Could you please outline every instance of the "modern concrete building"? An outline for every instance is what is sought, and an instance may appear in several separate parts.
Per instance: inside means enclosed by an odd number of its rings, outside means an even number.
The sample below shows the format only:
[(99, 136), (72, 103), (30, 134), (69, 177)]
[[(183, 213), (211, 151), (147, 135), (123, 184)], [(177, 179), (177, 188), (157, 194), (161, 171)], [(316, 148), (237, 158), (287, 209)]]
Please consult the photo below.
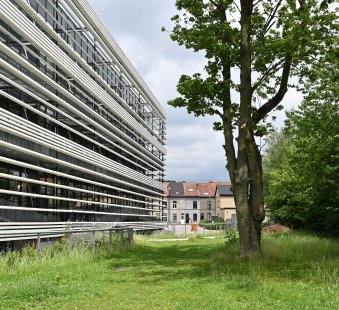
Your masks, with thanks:
[(90, 6), (86, 0), (0, 0), (0, 221), (58, 222), (62, 221), (115, 222), (156, 222), (162, 220), (163, 190), (166, 118), (164, 110), (150, 90)]

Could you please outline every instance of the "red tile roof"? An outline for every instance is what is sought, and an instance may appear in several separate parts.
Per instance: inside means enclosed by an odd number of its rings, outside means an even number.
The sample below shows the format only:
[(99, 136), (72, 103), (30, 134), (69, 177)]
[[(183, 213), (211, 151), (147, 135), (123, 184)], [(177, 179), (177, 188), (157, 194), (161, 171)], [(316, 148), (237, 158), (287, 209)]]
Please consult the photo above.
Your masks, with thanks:
[(185, 183), (187, 182), (183, 183), (184, 187), (184, 190), (185, 196), (190, 197), (198, 197), (200, 195), (199, 192), (198, 188), (197, 183)]
[[(188, 182), (184, 182), (183, 184), (182, 182), (184, 189), (184, 196), (187, 197), (215, 197), (216, 192), (218, 184), (219, 185), (231, 185), (231, 183), (229, 182), (210, 182), (206, 183)], [(165, 187), (166, 186), (171, 186), (171, 182), (164, 182)], [(169, 191), (165, 189), (165, 195), (168, 196), (170, 195)]]

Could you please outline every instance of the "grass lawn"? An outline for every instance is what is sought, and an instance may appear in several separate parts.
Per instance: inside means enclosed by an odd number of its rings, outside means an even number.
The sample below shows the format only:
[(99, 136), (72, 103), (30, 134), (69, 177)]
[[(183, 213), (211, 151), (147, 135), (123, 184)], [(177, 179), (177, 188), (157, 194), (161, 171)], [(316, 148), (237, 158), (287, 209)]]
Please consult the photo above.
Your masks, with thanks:
[(330, 309), (339, 310), (339, 242), (290, 232), (265, 235), (263, 239), (263, 253), (261, 258), (242, 259), (237, 256), (237, 243), (225, 246), (223, 238), (209, 239), (194, 238), (187, 241), (157, 242), (150, 241), (146, 238), (137, 237), (135, 244), (124, 248), (117, 246), (99, 250), (95, 256), (87, 249), (76, 249), (70, 254), (66, 248), (55, 249), (38, 258), (32, 249), (25, 250), (22, 254), (12, 253), (0, 258), (0, 309), (186, 309)]

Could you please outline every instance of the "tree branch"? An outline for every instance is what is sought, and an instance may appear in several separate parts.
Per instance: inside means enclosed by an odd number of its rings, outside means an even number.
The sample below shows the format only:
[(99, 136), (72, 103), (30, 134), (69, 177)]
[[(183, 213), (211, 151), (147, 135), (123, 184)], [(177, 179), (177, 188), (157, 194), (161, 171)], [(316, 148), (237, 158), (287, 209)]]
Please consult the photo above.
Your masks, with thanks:
[(285, 95), (287, 91), (289, 77), (290, 73), (291, 65), (291, 57), (287, 56), (284, 63), (281, 79), (279, 89), (276, 94), (256, 111), (252, 114), (252, 122), (254, 126), (258, 123), (281, 102)]
[(279, 62), (273, 65), (269, 68), (266, 71), (260, 78), (252, 87), (251, 93), (253, 94), (255, 91), (266, 78), (272, 73), (277, 71), (283, 67), (281, 66), (280, 65), (284, 62), (282, 61)]
[(261, 1), (262, 3), (262, 0), (257, 0), (254, 4), (253, 2), (253, 7), (257, 6)]
[(219, 3), (214, 2), (216, 1), (210, 0), (211, 3), (218, 8), (221, 6), (219, 5), (217, 4)]
[(281, 4), (282, 0), (279, 0), (276, 5), (273, 9), (269, 15), (267, 20), (259, 36), (257, 37), (260, 39), (264, 37), (265, 35), (274, 24), (275, 22), (272, 23), (272, 22), (276, 15), (275, 15), (278, 9)]
[[(235, 153), (233, 131), (232, 123), (233, 119), (232, 108), (231, 92), (230, 88), (231, 72), (231, 67), (228, 61), (223, 61), (222, 68), (223, 84), (222, 98), (223, 104), (222, 106), (223, 110), (221, 114), (223, 124), (225, 144), (224, 145), (225, 154), (227, 159), (227, 167), (233, 187), (235, 183), (235, 176), (237, 161)], [(227, 20), (227, 16), (225, 10), (220, 9), (220, 19), (221, 23), (225, 23)], [(230, 39), (226, 32), (221, 36), (221, 40), (223, 44), (228, 45)]]
[(233, 1), (233, 3), (236, 7), (238, 10), (240, 14), (241, 12), (241, 11), (239, 7), (235, 1)]
[(218, 110), (217, 109), (213, 109), (214, 113), (222, 118), (223, 118), (223, 114)]

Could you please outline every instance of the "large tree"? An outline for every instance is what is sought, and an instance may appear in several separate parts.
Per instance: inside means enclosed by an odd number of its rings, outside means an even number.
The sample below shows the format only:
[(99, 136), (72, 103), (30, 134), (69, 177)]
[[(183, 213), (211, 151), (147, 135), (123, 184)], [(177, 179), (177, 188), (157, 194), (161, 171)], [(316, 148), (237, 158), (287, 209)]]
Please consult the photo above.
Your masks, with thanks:
[(293, 227), (334, 234), (339, 234), (339, 188), (338, 184), (339, 172), (339, 108), (337, 103), (328, 101), (322, 104), (305, 100), (298, 110), (290, 112), (287, 125), (280, 133), (271, 134), (264, 159), (265, 183), (265, 195), (266, 205), (270, 211), (270, 218), (277, 222)]
[(181, 75), (177, 88), (181, 96), (168, 102), (175, 107), (186, 107), (189, 113), (193, 112), (195, 116), (218, 115), (221, 121), (214, 124), (215, 129), (223, 131), (225, 139), (224, 147), (237, 211), (238, 228), (240, 237), (240, 251), (243, 256), (260, 253), (261, 224), (264, 218), (263, 176), (261, 155), (254, 136), (265, 134), (265, 120), (270, 112), (278, 108), (289, 86), (289, 80), (292, 75), (300, 76), (300, 70), (306, 73), (309, 65), (318, 60), (334, 36), (336, 16), (329, 5), (330, 1), (282, 0), (259, 0), (255, 1), (245, 0), (236, 1), (228, 0), (176, 0), (178, 14), (172, 17), (175, 26), (170, 32), (171, 39), (195, 51), (203, 51), (207, 60), (204, 75), (197, 73), (192, 76)]
[(339, 188), (338, 184), (339, 172), (339, 91), (338, 83), (339, 60), (337, 47), (331, 46), (327, 54), (321, 58), (321, 63), (313, 65), (309, 74), (310, 80), (302, 84), (302, 88), (308, 92), (303, 102), (298, 108), (287, 113), (287, 117), (284, 128), (278, 133), (274, 132), (269, 137), (264, 157), (265, 193), (266, 206), (270, 209), (270, 217), (274, 220), (289, 226), (339, 235)]

